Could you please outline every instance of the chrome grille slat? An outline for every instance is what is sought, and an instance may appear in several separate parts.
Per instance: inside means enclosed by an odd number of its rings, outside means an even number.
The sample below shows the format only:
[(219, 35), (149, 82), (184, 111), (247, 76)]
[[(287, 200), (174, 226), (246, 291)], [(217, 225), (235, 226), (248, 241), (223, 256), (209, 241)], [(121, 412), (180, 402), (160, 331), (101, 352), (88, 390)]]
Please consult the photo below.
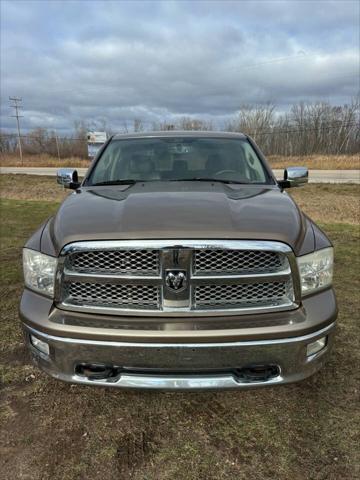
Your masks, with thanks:
[[(55, 301), (57, 305), (68, 310), (107, 313), (116, 315), (189, 316), (233, 315), (286, 310), (299, 307), (300, 301), (300, 288), (295, 257), (289, 246), (279, 242), (263, 241), (240, 241), (191, 240), (136, 241), (94, 241), (73, 243), (63, 249), (60, 259), (55, 290)], [(165, 277), (171, 269), (186, 272), (188, 287), (179, 293), (169, 290)]]

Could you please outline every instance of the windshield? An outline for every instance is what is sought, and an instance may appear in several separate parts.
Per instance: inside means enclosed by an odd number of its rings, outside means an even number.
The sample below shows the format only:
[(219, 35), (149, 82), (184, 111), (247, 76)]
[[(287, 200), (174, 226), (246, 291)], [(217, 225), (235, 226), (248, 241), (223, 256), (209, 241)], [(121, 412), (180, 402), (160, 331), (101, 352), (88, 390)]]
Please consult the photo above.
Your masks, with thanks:
[(269, 183), (269, 178), (259, 158), (249, 142), (245, 139), (181, 137), (150, 138), (113, 140), (107, 147), (96, 164), (87, 183), (88, 185), (103, 184), (113, 184), (123, 181), (160, 181), (213, 180), (238, 183)]

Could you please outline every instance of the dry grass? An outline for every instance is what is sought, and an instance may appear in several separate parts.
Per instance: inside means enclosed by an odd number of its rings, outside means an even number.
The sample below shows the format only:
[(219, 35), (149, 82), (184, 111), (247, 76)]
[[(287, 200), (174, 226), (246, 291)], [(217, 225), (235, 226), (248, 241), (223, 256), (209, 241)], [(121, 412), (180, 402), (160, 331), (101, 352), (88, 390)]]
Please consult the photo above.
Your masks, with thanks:
[(0, 154), (0, 167), (82, 167), (86, 168), (90, 165), (90, 160), (77, 157), (71, 157), (58, 160), (58, 158), (50, 156), (46, 154), (24, 156), (22, 164), (18, 155)]
[(309, 184), (304, 187), (289, 189), (288, 191), (302, 210), (316, 222), (323, 223), (343, 223), (355, 225), (360, 223), (360, 198), (359, 196), (360, 190), (358, 185), (324, 184)]
[(282, 169), (289, 166), (299, 165), (306, 166), (310, 169), (329, 170), (345, 170), (360, 169), (360, 154), (355, 155), (320, 155), (298, 156), (267, 156), (272, 168), (277, 169)]
[[(358, 185), (347, 184), (343, 185), (331, 184), (309, 184), (304, 187), (295, 189), (287, 190), (307, 215), (308, 215), (316, 222), (357, 224), (360, 220), (360, 208), (359, 189)], [(61, 202), (69, 193), (69, 191), (56, 184), (55, 177), (48, 176), (14, 175), (3, 175), (0, 175), (0, 198), (5, 198), (19, 200), (43, 200), (55, 202)], [(325, 204), (329, 208), (324, 208)]]
[(43, 200), (55, 202), (61, 202), (70, 192), (70, 191), (57, 184), (55, 176), (42, 176), (22, 175), (18, 174), (14, 175), (0, 174), (0, 198), (3, 198), (19, 200)]
[[(360, 169), (360, 154), (356, 155), (321, 155), (299, 156), (269, 156), (268, 159), (272, 167), (282, 169), (288, 166), (297, 165), (304, 165), (311, 169), (331, 170), (342, 169), (346, 170), (353, 169)], [(59, 160), (46, 154), (25, 156), (23, 160), (23, 164), (21, 164), (19, 157), (16, 155), (0, 154), (0, 167), (10, 166), (17, 167), (25, 166), (32, 167), (89, 167), (90, 160), (73, 157)]]

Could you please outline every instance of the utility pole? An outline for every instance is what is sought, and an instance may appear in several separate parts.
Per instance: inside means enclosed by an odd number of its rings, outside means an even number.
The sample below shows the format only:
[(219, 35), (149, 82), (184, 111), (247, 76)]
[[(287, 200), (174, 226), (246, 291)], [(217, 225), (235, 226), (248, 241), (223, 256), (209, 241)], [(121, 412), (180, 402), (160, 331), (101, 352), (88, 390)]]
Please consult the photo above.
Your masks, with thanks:
[(59, 163), (60, 161), (60, 152), (58, 138), (56, 130), (55, 133), (55, 138), (57, 150), (58, 158)]
[(23, 161), (22, 150), (21, 140), (20, 127), (19, 118), (23, 117), (19, 115), (18, 111), (21, 107), (22, 108), (18, 103), (22, 102), (22, 98), (14, 97), (9, 97), (9, 101), (13, 102), (10, 106), (14, 108), (15, 110), (15, 115), (12, 115), (12, 117), (16, 118), (17, 123), (18, 137), (19, 152), (20, 154), (21, 165), (23, 165)]

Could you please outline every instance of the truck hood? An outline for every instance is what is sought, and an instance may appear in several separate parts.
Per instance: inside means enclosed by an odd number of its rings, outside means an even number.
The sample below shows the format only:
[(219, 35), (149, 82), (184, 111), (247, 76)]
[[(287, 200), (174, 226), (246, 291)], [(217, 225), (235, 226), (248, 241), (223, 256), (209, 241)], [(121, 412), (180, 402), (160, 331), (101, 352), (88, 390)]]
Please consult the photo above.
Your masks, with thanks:
[(277, 186), (253, 185), (239, 185), (205, 182), (148, 182), (129, 186), (83, 187), (69, 196), (60, 207), (56, 215), (48, 224), (44, 231), (41, 246), (43, 252), (58, 255), (64, 245), (72, 242), (90, 240), (137, 239), (248, 239), (281, 241), (291, 246), (296, 253), (300, 252), (305, 253), (314, 249), (314, 235), (309, 221), (300, 211), (289, 195), (280, 191)]

